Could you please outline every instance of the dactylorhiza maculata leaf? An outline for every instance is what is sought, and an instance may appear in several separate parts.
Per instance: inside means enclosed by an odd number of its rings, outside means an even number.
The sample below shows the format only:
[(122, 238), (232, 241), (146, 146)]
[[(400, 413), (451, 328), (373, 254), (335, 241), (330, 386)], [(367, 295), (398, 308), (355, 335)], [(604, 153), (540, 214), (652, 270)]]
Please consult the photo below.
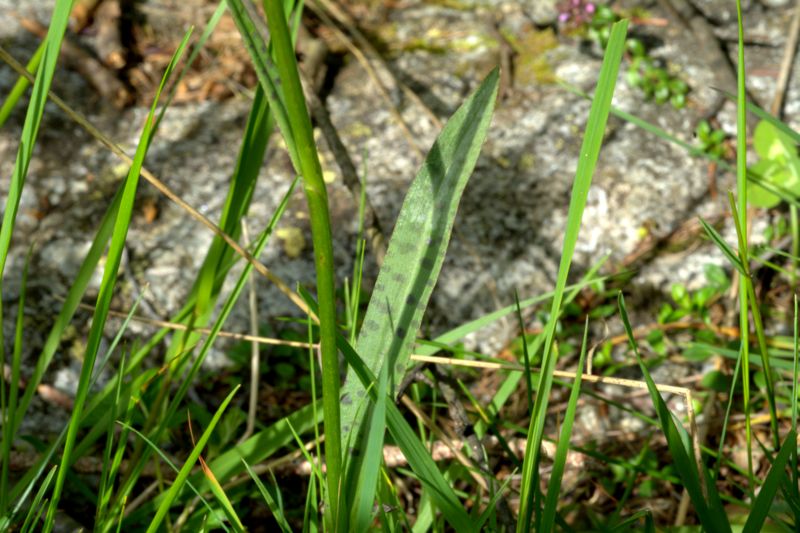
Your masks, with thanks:
[[(477, 90), (450, 119), (429, 151), (427, 158), (408, 191), (394, 230), (383, 266), (379, 274), (357, 342), (357, 351), (374, 374), (378, 375), (383, 364), (390, 364), (390, 390), (395, 392), (404, 375), (422, 318), (442, 265), (461, 195), (475, 165), (491, 119), (498, 87), (498, 70), (494, 69)], [(365, 389), (350, 368), (341, 396), (341, 418), (343, 435), (358, 430), (365, 408)]]

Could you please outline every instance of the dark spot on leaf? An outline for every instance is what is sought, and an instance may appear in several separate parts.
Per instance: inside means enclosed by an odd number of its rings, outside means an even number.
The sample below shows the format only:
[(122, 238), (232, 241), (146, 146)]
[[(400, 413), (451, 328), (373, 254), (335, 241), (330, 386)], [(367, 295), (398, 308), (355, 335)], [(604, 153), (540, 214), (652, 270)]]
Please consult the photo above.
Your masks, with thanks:
[(406, 283), (404, 282), (408, 279), (407, 278), (404, 274), (400, 273), (396, 273), (392, 275), (392, 280), (399, 284)]
[(364, 389), (361, 389), (357, 391), (356, 394), (359, 398), (363, 398), (365, 396), (366, 392)]
[(397, 364), (395, 369), (396, 375), (397, 376), (403, 376), (405, 369), (404, 365), (400, 364)]
[(348, 405), (352, 404), (352, 399), (349, 394), (350, 393), (345, 393), (341, 396), (341, 400), (340, 400), (343, 405)]
[(354, 457), (359, 457), (361, 454), (361, 450), (357, 448), (351, 448), (350, 450), (350, 454)]
[(416, 305), (418, 302), (418, 300), (415, 295), (411, 294), (409, 294), (406, 300), (406, 304), (412, 306)]
[(406, 333), (405, 329), (401, 328), (403, 327), (398, 327), (396, 330), (396, 336), (401, 339), (405, 337)]
[(342, 428), (343, 433), (348, 434), (351, 428), (351, 427), (349, 424), (345, 424)]
[(429, 270), (433, 268), (434, 264), (434, 262), (433, 258), (427, 256), (422, 259), (421, 263), (422, 267)]

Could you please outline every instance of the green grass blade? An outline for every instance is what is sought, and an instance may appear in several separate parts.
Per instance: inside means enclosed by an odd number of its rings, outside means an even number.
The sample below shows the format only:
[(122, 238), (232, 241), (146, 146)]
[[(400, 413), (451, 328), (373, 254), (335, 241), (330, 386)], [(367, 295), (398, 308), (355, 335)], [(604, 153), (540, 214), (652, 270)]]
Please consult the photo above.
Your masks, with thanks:
[(228, 395), (217, 410), (205, 431), (203, 433), (182, 467), (164, 499), (161, 502), (152, 521), (148, 527), (147, 532), (152, 533), (158, 530), (170, 507), (186, 481), (207, 442), (228, 405), (240, 387), (238, 384)]
[(785, 468), (790, 456), (796, 448), (796, 434), (792, 429), (787, 435), (776, 458), (772, 463), (771, 469), (761, 487), (758, 495), (753, 503), (747, 520), (741, 533), (758, 533), (761, 529), (766, 519), (778, 489), (786, 480), (786, 472)]
[[(21, 76), (14, 85), (0, 108), (0, 128), (4, 125), (13, 110), (30, 84), (27, 78)], [(46, 47), (48, 41), (44, 40), (40, 44), (26, 66), (27, 71), (33, 74), (37, 70)]]
[(92, 244), (83, 261), (66, 296), (60, 312), (53, 325), (40, 354), (36, 359), (36, 365), (23, 395), (19, 403), (12, 432), (18, 431), (20, 422), (24, 416), (33, 397), (52, 359), (60, 345), (62, 335), (70, 323), (93, 276), (98, 263), (104, 252), (113, 231), (114, 223), (121, 201), (123, 188), (120, 188), (102, 219)]
[(298, 159), (295, 163), (295, 169), (302, 177), (308, 206), (314, 252), (319, 310), (320, 345), (322, 372), (322, 389), (324, 418), (327, 495), (326, 515), (330, 524), (336, 524), (340, 513), (338, 501), (342, 474), (342, 443), (340, 419), (340, 387), (339, 362), (336, 344), (337, 325), (332, 236), (326, 186), (324, 181), (311, 123), (300, 79), (295, 52), (281, 1), (271, 1), (264, 4), (291, 128), (282, 132), (288, 143), (291, 137), (296, 145)]
[(113, 233), (98, 297), (80, 376), (70, 423), (65, 440), (62, 458), (62, 467), (58, 472), (44, 530), (49, 533), (52, 529), (59, 500), (70, 462), (72, 450), (74, 446), (96, 359), (102, 339), (103, 331), (110, 306), (132, 213), (140, 173), (153, 133), (153, 122), (157, 103), (164, 86), (187, 44), (191, 32), (188, 32), (179, 46), (165, 72), (140, 139), (135, 156), (125, 183), (119, 211), (115, 221)]
[[(746, 228), (748, 224), (747, 201), (747, 167), (746, 154), (747, 148), (746, 115), (746, 99), (743, 26), (740, 0), (736, 0), (737, 12), (738, 40), (737, 73), (737, 136), (736, 140), (737, 182), (736, 194), (738, 199), (738, 207), (737, 212), (740, 223)], [(752, 486), (754, 481), (753, 469), (750, 403), (749, 325), (748, 310), (749, 306), (746, 276), (741, 276), (739, 290), (739, 321), (742, 364), (743, 396), (745, 423), (745, 437), (747, 450), (748, 468), (748, 474)], [(747, 243), (745, 234), (741, 247), (746, 252)]]
[(291, 527), (288, 523), (284, 515), (283, 510), (276, 500), (263, 484), (256, 473), (251, 468), (246, 461), (242, 459), (243, 464), (248, 473), (255, 483), (260, 493), (273, 515), (273, 516), (281, 530), (285, 533), (291, 533), (292, 531)]
[(563, 248), (549, 321), (546, 325), (542, 369), (537, 386), (537, 393), (529, 429), (522, 475), (519, 518), (517, 532), (530, 530), (535, 489), (533, 482), (538, 469), (540, 448), (543, 437), (545, 419), (556, 361), (552, 346), (556, 323), (560, 310), (573, 253), (576, 245), (582, 217), (593, 173), (601, 147), (624, 45), (628, 21), (624, 20), (613, 25), (585, 131), (571, 197)]
[[(796, 144), (800, 144), (800, 132), (792, 128), (787, 124), (752, 102), (746, 100), (746, 109), (751, 112), (759, 118), (766, 121), (793, 140)], [(715, 89), (733, 101), (737, 101), (736, 95), (720, 89)]]
[(746, 276), (747, 274), (741, 260), (737, 254), (716, 230), (716, 229), (701, 218), (698, 219), (706, 233), (709, 237), (725, 256), (731, 264), (741, 275)]
[[(3, 321), (2, 304), (2, 278), (8, 256), (11, 240), (21, 197), (36, 140), (41, 123), (47, 96), (53, 77), (61, 45), (67, 25), (71, 6), (71, 0), (60, 0), (56, 4), (46, 39), (42, 44), (43, 50), (41, 59), (34, 83), (29, 103), (6, 199), (0, 232), (0, 325)], [(13, 426), (4, 429), (4, 443), (9, 441), (16, 432)], [(5, 361), (3, 332), (0, 327), (0, 360)], [(0, 500), (4, 512), (7, 499), (7, 491)], [(15, 421), (21, 421), (22, 416), (14, 416)]]
[[(20, 530), (21, 533), (26, 533), (30, 531), (38, 516), (42, 512), (43, 508), (41, 507), (43, 498), (49, 487), (56, 473), (58, 467), (54, 465), (50, 470), (40, 486), (31, 504), (31, 506)], [(0, 523), (0, 530), (5, 531), (9, 524)]]
[[(252, 268), (252, 264), (248, 263), (244, 267), (233, 289), (228, 296), (223, 305), (200, 350), (187, 373), (182, 378), (181, 384), (166, 409), (166, 413), (161, 417), (150, 435), (152, 440), (157, 442), (166, 429), (166, 421), (171, 420), (179, 407), (187, 392), (189, 387), (214, 343), (218, 334), (234, 307), (246, 284)], [(254, 247), (254, 252), (256, 256), (262, 252), (268, 241), (275, 226), (285, 211), (289, 198), (294, 186), (295, 181), (284, 196), (281, 203)], [(133, 467), (118, 494), (116, 505), (117, 510), (134, 486), (135, 482), (144, 466), (144, 459), (139, 459)], [(228, 463), (237, 469), (241, 468), (236, 455), (234, 460)], [(215, 472), (220, 472), (214, 467)]]
[(20, 143), (6, 199), (0, 234), (0, 275), (4, 270), (19, 204), (37, 136), (40, 127), (48, 92), (51, 85), (62, 42), (67, 25), (72, 3), (71, 0), (59, 0), (56, 4), (45, 42), (45, 49), (36, 75), (28, 108), (20, 139)]
[[(649, 392), (654, 405), (676, 469), (682, 480), (701, 523), (706, 530), (718, 532), (730, 532), (730, 525), (724, 512), (717, 512), (717, 508), (710, 508), (704, 495), (693, 447), (685, 430), (676, 424), (674, 419), (650, 375), (649, 371), (639, 353), (627, 313), (623, 296), (620, 291), (618, 299), (620, 313), (629, 343), (642, 371)], [(706, 487), (709, 492), (716, 492), (714, 485), (710, 484)]]
[[(359, 334), (356, 352), (367, 357), (365, 363), (373, 374), (378, 374), (383, 364), (389, 365), (392, 382), (389, 389), (394, 391), (402, 380), (420, 323), (443, 262), (460, 196), (473, 169), (488, 128), (498, 88), (499, 73), (495, 69), (450, 119), (439, 135), (409, 190), (402, 207)], [(342, 392), (342, 433), (357, 433), (361, 423), (357, 416), (360, 399), (364, 397), (364, 387), (351, 368)]]
[(255, 12), (251, 13), (252, 3), (239, 0), (227, 0), (229, 10), (240, 33), (251, 60), (260, 84), (266, 95), (279, 126), (284, 135), (290, 157), (296, 169), (300, 167), (298, 153), (281, 85), (278, 80), (277, 69), (271, 60), (268, 44), (265, 38), (267, 33), (263, 23)]
[(576, 414), (582, 375), (586, 359), (589, 321), (587, 316), (579, 360), (568, 403), (559, 437), (551, 474), (546, 493), (544, 507), (540, 525), (542, 531), (554, 531), (556, 513), (560, 490), (561, 482), (569, 449), (572, 426)]
[(202, 470), (207, 480), (212, 493), (222, 507), (225, 514), (236, 532), (243, 532), (245, 529), (233, 505), (222, 487), (214, 475), (212, 471), (205, 462), (201, 455), (197, 458), (200, 461)]
[[(114, 468), (114, 463), (112, 459), (112, 452), (114, 436), (114, 424), (108, 424), (108, 427), (105, 446), (103, 452), (103, 466), (101, 472), (99, 486), (97, 490), (97, 502), (95, 514), (95, 523), (101, 523), (109, 497), (110, 487), (113, 486), (113, 481), (115, 473)], [(123, 379), (125, 375), (125, 359), (124, 354), (120, 362), (120, 368), (117, 374), (116, 387), (112, 413), (118, 413), (122, 395), (123, 383)], [(130, 394), (125, 394), (125, 411), (130, 407)], [(124, 440), (127, 434), (122, 434), (120, 440), (120, 445)]]
[[(16, 425), (15, 419), (19, 388), (22, 354), (22, 349), (24, 334), (24, 313), (27, 289), (28, 272), (33, 249), (32, 245), (26, 257), (21, 278), (14, 343), (12, 358), (8, 404), (3, 406), (2, 413), (3, 417), (2, 440), (2, 454), (0, 458), (2, 462), (0, 477), (0, 516), (4, 516), (7, 510), (9, 490), (9, 475), (11, 450), (16, 435), (12, 430)], [(4, 360), (0, 360), (2, 367), (2, 372), (5, 373)], [(5, 376), (3, 376), (3, 382), (0, 386), (5, 386)]]
[[(164, 462), (171, 469), (179, 475), (180, 470), (159, 447), (140, 432), (125, 422), (117, 421), (117, 424), (127, 431), (134, 433), (154, 451)], [(227, 527), (225, 526), (221, 516), (212, 508), (208, 502), (202, 495), (200, 491), (187, 479), (186, 484), (195, 495), (208, 510), (210, 514), (214, 515), (223, 528), (228, 531)]]

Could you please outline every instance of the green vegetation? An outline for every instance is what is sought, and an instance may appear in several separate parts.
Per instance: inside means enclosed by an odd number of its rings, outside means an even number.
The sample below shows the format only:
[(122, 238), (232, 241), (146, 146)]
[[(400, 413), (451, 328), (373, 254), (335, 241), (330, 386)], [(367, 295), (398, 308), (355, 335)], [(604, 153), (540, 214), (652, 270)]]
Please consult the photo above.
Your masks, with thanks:
[[(794, 286), (799, 236), (796, 211), (800, 186), (797, 133), (759, 109), (754, 145), (760, 161), (747, 168), (742, 22), (739, 8), (736, 191), (728, 194), (737, 243), (728, 243), (712, 224), (700, 221), (707, 237), (723, 252), (734, 278), (722, 267), (707, 266), (705, 287), (695, 290), (676, 283), (652, 326), (632, 327), (619, 276), (599, 276), (603, 260), (570, 286), (568, 282), (584, 210), (610, 115), (617, 115), (666, 141), (727, 168), (723, 135), (702, 122), (698, 127), (699, 148), (610, 105), (622, 58), (633, 57), (627, 78), (655, 101), (682, 107), (689, 87), (653, 64), (640, 40), (627, 38), (628, 23), (601, 6), (587, 22), (603, 44), (604, 57), (580, 149), (555, 287), (547, 294), (527, 298), (429, 340), (416, 338), (447, 250), (460, 199), (488, 133), (500, 85), (500, 71), (493, 68), (444, 125), (407, 192), (372, 295), (362, 294), (365, 196), (359, 198), (359, 236), (353, 279), (337, 292), (327, 192), (294, 50), (304, 3), (287, 0), (264, 2), (266, 21), (244, 0), (221, 2), (188, 58), (183, 59), (194, 32), (187, 32), (163, 74), (133, 158), (124, 157), (129, 169), (100, 224), (21, 396), (19, 389), (28, 269), (23, 272), (14, 339), (0, 339), (12, 386), (0, 380), (0, 530), (53, 531), (64, 508), (91, 509), (85, 524), (97, 531), (240, 531), (269, 523), (283, 531), (460, 531), (647, 530), (664, 527), (646, 501), (658, 494), (684, 492), (689, 526), (704, 531), (793, 531), (800, 525), (800, 475), (797, 468), (798, 360), (797, 301), (789, 312), (763, 297), (752, 261), (773, 250), (748, 245), (748, 204), (771, 206), (788, 201), (793, 250), (788, 270), (763, 260)], [(136, 311), (135, 305), (107, 350), (100, 350), (141, 176), (154, 182), (144, 163), (175, 92), (165, 90), (188, 70), (225, 10), (229, 8), (259, 79), (218, 226), (186, 208), (216, 233), (182, 309), (170, 321), (177, 325), (163, 357), (157, 355), (168, 328), (128, 346), (121, 340)], [(304, 316), (278, 335), (281, 353), (253, 368), (281, 384), (274, 387), (284, 399), (295, 385), (309, 401), (245, 430), (247, 417), (233, 402), (247, 378), (248, 353), (233, 349), (236, 370), (209, 385), (202, 383), (204, 361), (251, 276), (257, 273), (277, 284)], [(17, 434), (104, 252), (103, 273), (69, 424), (50, 442), (27, 438), (36, 458), (20, 472), (12, 471), (12, 452), (23, 444)], [(0, 272), (5, 267), (19, 207), (72, 2), (59, 0), (45, 41), (30, 64), (36, 71), (0, 233)], [(302, 184), (308, 206), (315, 255), (316, 287), (290, 289), (257, 260), (285, 211), (295, 184)], [(271, 218), (247, 246), (238, 245), (256, 182), (276, 125), (298, 177)], [(682, 362), (729, 361), (703, 376), (705, 400), (718, 390), (728, 395), (719, 435), (700, 437), (696, 422), (691, 390), (652, 379), (656, 364), (677, 354)], [(590, 398), (606, 408), (625, 411), (653, 436), (612, 450), (571, 439), (582, 400)], [(613, 508), (598, 512), (563, 498), (570, 455), (579, 454), (602, 465), (604, 474), (592, 485), (612, 495)], [(490, 323), (515, 314), (522, 332), (510, 360), (466, 351), (460, 340)], [(444, 376), (440, 367), (413, 369), (424, 377), (404, 389), (412, 365), (443, 352), (457, 365), (487, 365), (498, 369), (489, 400), (479, 399), (465, 380), (473, 370)], [(453, 441), (451, 424), (439, 424), (446, 408), (454, 421), (460, 411), (473, 430), (450, 450), (456, 461), (436, 462), (433, 441)], [(602, 396), (590, 385), (597, 382), (647, 391), (650, 410)], [(737, 282), (739, 328), (720, 328), (713, 310)], [(592, 322), (619, 318), (625, 335), (594, 346), (588, 335)], [(306, 482), (275, 478), (274, 469), (304, 457), (311, 472)], [(782, 311), (795, 325), (792, 338), (772, 335), (766, 326)], [(189, 388), (201, 386), (216, 406), (209, 411), (189, 400)], [(569, 391), (556, 428), (552, 424), (553, 394), (559, 387)], [(84, 477), (73, 469), (82, 458), (99, 458), (99, 471)], [(662, 394), (684, 395), (685, 418), (670, 409)], [(522, 312), (534, 308), (544, 327), (527, 332)], [(403, 464), (390, 467), (382, 451), (389, 445), (402, 451)], [(492, 469), (481, 445), (491, 437), (499, 443)], [(13, 108), (25, 88), (24, 67), (18, 66), (22, 79), (5, 103)], [(635, 369), (641, 381), (620, 379), (613, 374), (623, 365)], [(119, 156), (122, 151), (84, 122), (80, 122)], [(525, 405), (516, 418), (505, 415), (515, 398)], [(571, 355), (577, 356), (572, 374), (557, 369)], [(725, 439), (736, 431), (745, 459)], [(764, 413), (769, 424), (754, 429), (756, 415)], [(113, 377), (98, 384), (99, 368)], [(610, 357), (627, 343), (622, 359)], [(234, 288), (222, 290), (229, 275)], [(348, 367), (340, 374), (340, 356)]]

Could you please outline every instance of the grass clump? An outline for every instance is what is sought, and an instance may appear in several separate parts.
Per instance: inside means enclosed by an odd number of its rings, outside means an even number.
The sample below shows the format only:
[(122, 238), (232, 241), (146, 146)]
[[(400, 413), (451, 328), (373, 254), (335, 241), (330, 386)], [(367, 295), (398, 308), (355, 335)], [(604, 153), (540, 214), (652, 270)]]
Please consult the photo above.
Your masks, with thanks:
[[(602, 26), (605, 55), (586, 125), (570, 201), (560, 265), (553, 292), (521, 301), (426, 341), (416, 337), (445, 256), (460, 199), (489, 130), (500, 83), (500, 72), (494, 68), (444, 125), (407, 192), (372, 295), (362, 295), (360, 267), (342, 291), (336, 289), (328, 198), (311, 121), (314, 95), (305, 94), (294, 47), (304, 5), (291, 0), (265, 1), (266, 21), (248, 0), (221, 2), (186, 61), (182, 60), (193, 32), (186, 33), (164, 73), (127, 174), (102, 221), (21, 397), (19, 393), (27, 268), (24, 273), (9, 366), (11, 387), (0, 387), (0, 530), (54, 530), (62, 510), (78, 503), (93, 510), (85, 525), (95, 530), (245, 530), (268, 512), (281, 531), (446, 530), (655, 530), (659, 517), (640, 498), (662, 491), (684, 490), (682, 518), (707, 531), (796, 529), (800, 507), (797, 465), (797, 329), (791, 339), (770, 336), (751, 261), (756, 250), (748, 245), (748, 186), (775, 186), (768, 192), (790, 203), (795, 223), (794, 173), (796, 133), (766, 114), (756, 149), (772, 170), (746, 166), (743, 37), (740, 20), (737, 158), (737, 190), (729, 198), (738, 242), (728, 244), (713, 225), (701, 222), (709, 238), (720, 248), (738, 278), (739, 326), (735, 335), (717, 325), (711, 309), (732, 285), (723, 268), (709, 267), (707, 287), (692, 292), (677, 283), (652, 328), (633, 329), (618, 278), (598, 276), (602, 261), (571, 286), (567, 283), (584, 210), (609, 115), (616, 114), (690, 152), (724, 164), (723, 137), (706, 125), (699, 127), (700, 149), (611, 106), (621, 60), (626, 52), (641, 60), (645, 52), (627, 37), (627, 21), (612, 17)], [(216, 233), (183, 307), (158, 333), (130, 347), (120, 343), (135, 306), (102, 359), (100, 350), (140, 176), (159, 184), (144, 163), (175, 90), (167, 91), (173, 77), (182, 77), (226, 9), (230, 10), (259, 79), (219, 223), (212, 223), (162, 186), (161, 191)], [(232, 406), (245, 374), (231, 376), (213, 412), (188, 400), (189, 388), (201, 379), (203, 362), (254, 271), (276, 284), (304, 314), (305, 335), (265, 340), (254, 334), (249, 342), (269, 342), (300, 351), (272, 369), (284, 380), (307, 371), (303, 386), (310, 402), (265, 426), (248, 417)], [(10, 471), (18, 429), (105, 251), (106, 259), (69, 424), (50, 442), (37, 442), (35, 459), (21, 474)], [(727, 404), (716, 449), (697, 429), (692, 389), (653, 380), (653, 361), (642, 357), (641, 338), (662, 359), (669, 358), (671, 328), (691, 332), (683, 358), (700, 360), (715, 356), (736, 362), (732, 376), (718, 369), (708, 387), (727, 391)], [(30, 66), (37, 68), (0, 233), (0, 269), (6, 264), (20, 200), (72, 2), (58, 1), (47, 37)], [(258, 260), (283, 214), (295, 183), (303, 186), (309, 210), (317, 278), (314, 290), (289, 288)], [(278, 126), (297, 177), (269, 222), (242, 246), (242, 226), (274, 127)], [(572, 433), (583, 399), (626, 412), (656, 432), (634, 453), (575, 444)], [(599, 486), (617, 494), (616, 507), (597, 514), (564, 497), (565, 474), (576, 453), (609, 467)], [(515, 312), (523, 332), (513, 362), (470, 352), (457, 344), (464, 336)], [(464, 381), (470, 374), (414, 367), (420, 363), (499, 370), (488, 402), (482, 402)], [(594, 392), (589, 383), (646, 390), (656, 416)], [(589, 338), (590, 320), (613, 318), (618, 312), (625, 335), (596, 350)], [(644, 381), (619, 377), (610, 352), (625, 341)], [(300, 490), (273, 471), (304, 457), (311, 476)], [(548, 423), (553, 391), (568, 388), (563, 417), (556, 432)], [(536, 304), (548, 309), (541, 331), (526, 332), (522, 310)], [(744, 439), (746, 467), (731, 459), (725, 437), (735, 431)], [(669, 88), (653, 87), (652, 96), (681, 108), (686, 91)], [(79, 460), (100, 457), (97, 479), (87, 480), (75, 473)], [(62, 101), (51, 98), (119, 155), (121, 151)], [(666, 393), (682, 396), (688, 418), (681, 420), (662, 397)], [(446, 406), (449, 424), (427, 415), (427, 406)], [(227, 294), (222, 285), (241, 259), (246, 263)], [(518, 417), (503, 415), (515, 396), (525, 398)], [(569, 353), (578, 355), (574, 372), (556, 369)], [(436, 446), (443, 442), (454, 460), (438, 464)], [(153, 365), (157, 345), (173, 331), (163, 358)], [(754, 417), (764, 411), (770, 429), (754, 429)], [(105, 368), (113, 378), (98, 387), (97, 368)], [(362, 191), (358, 216), (362, 236), (366, 199)], [(487, 458), (485, 447), (491, 440), (502, 450)], [(365, 247), (360, 239), (356, 263), (363, 266)], [(737, 414), (743, 417), (743, 432), (733, 427)], [(797, 254), (789, 255), (791, 284)], [(588, 293), (596, 297), (592, 304), (578, 304)], [(15, 89), (7, 101), (11, 107), (22, 89)], [(402, 460), (390, 458), (392, 448), (402, 453)], [(74, 480), (78, 495), (64, 491)], [(263, 370), (254, 354), (253, 371)], [(424, 377), (408, 386), (416, 372)]]

